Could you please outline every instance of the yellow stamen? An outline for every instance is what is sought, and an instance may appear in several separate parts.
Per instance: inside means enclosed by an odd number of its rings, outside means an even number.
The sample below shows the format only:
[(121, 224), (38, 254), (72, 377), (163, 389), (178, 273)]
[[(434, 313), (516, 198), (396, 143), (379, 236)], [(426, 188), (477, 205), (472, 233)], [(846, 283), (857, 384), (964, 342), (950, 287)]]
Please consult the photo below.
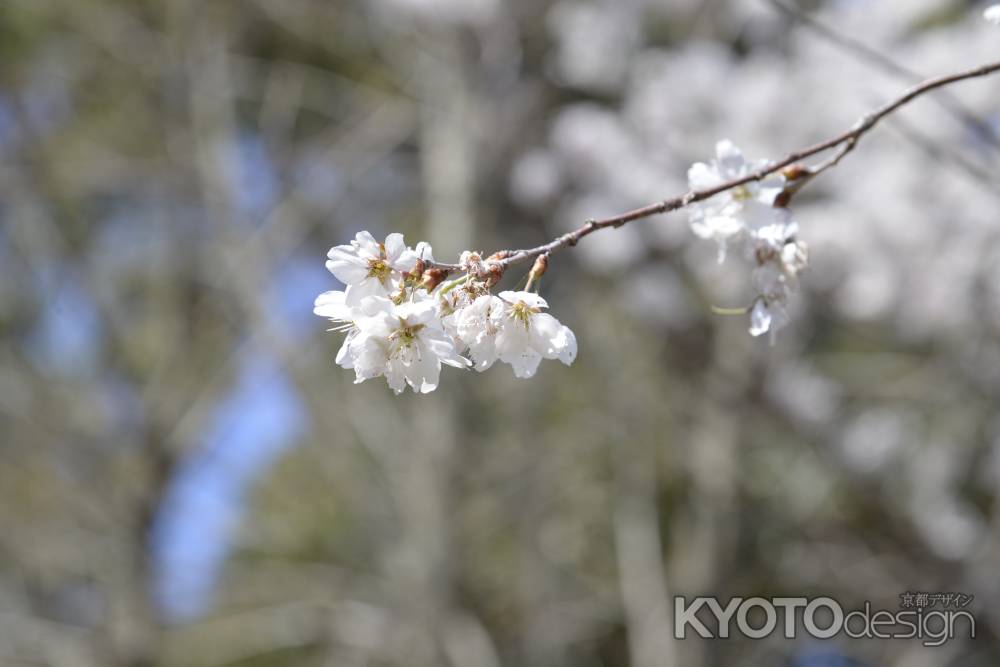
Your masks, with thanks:
[(381, 259), (373, 259), (368, 261), (368, 277), (376, 277), (381, 282), (385, 284), (388, 280), (391, 272), (391, 268), (386, 262)]

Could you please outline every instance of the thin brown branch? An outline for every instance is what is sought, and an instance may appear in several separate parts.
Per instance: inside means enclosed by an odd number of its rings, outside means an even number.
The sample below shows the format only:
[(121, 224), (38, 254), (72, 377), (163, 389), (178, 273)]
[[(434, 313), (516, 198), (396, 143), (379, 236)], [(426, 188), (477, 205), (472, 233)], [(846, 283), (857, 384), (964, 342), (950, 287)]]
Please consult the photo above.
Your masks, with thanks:
[[(706, 189), (692, 190), (680, 195), (608, 218), (591, 219), (575, 230), (534, 248), (512, 251), (496, 263), (501, 271), (514, 265), (524, 263), (541, 255), (576, 245), (582, 238), (601, 229), (619, 227), (633, 221), (677, 210), (750, 182), (758, 181), (788, 166), (833, 148), (840, 148), (835, 155), (808, 171), (813, 176), (839, 163), (842, 158), (852, 151), (859, 141), (883, 119), (922, 95), (957, 82), (989, 75), (1000, 70), (1000, 60), (959, 72), (926, 80), (906, 90), (901, 94), (863, 116), (849, 129), (829, 139), (791, 153), (743, 176)], [(435, 267), (454, 273), (462, 270), (459, 265), (436, 263)]]
[[(900, 63), (881, 51), (837, 30), (818, 20), (808, 13), (784, 0), (768, 0), (771, 6), (791, 19), (811, 30), (817, 35), (866, 63), (908, 83), (917, 83), (927, 77)], [(1000, 150), (1000, 138), (989, 124), (963, 105), (961, 101), (946, 91), (939, 91), (930, 97), (939, 103), (941, 107), (962, 123), (977, 137), (981, 138), (987, 145), (996, 150)]]

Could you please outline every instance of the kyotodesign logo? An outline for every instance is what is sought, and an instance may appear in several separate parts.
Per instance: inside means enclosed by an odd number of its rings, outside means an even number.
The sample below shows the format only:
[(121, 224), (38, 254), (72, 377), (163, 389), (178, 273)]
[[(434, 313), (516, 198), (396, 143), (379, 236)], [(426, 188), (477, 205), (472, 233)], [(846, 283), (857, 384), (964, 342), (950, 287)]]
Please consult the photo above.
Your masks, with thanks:
[(975, 637), (976, 627), (974, 615), (964, 608), (974, 599), (972, 595), (960, 593), (908, 593), (900, 594), (899, 608), (891, 610), (879, 609), (867, 600), (861, 608), (846, 611), (841, 603), (829, 597), (730, 598), (723, 601), (715, 597), (674, 597), (674, 635), (678, 640), (693, 636), (705, 638), (728, 638), (736, 635), (752, 639), (763, 639), (780, 630), (785, 638), (795, 638), (802, 633), (815, 639), (828, 639), (841, 634), (850, 638), (899, 639), (919, 639), (926, 646), (940, 646), (957, 636)]

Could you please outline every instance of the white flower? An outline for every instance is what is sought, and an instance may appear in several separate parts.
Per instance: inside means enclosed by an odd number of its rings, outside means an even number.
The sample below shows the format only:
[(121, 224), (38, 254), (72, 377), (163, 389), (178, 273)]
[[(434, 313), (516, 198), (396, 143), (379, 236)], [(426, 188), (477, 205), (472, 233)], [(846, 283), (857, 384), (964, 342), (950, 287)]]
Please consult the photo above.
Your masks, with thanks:
[(498, 359), (511, 365), (518, 378), (533, 377), (542, 358), (559, 359), (566, 365), (572, 364), (577, 352), (577, 345), (574, 333), (549, 314), (540, 311), (548, 306), (543, 298), (534, 293), (506, 291), (496, 296), (483, 294), (454, 314), (456, 333), (462, 344), (467, 346), (477, 370), (483, 371), (492, 366)]
[(408, 384), (415, 392), (427, 393), (437, 388), (442, 363), (457, 367), (467, 367), (470, 361), (460, 355), (451, 339), (442, 328), (436, 314), (436, 303), (432, 298), (396, 305), (389, 299), (371, 296), (363, 299), (360, 309), (362, 315), (355, 321), (358, 331), (349, 344), (349, 354), (353, 360), (357, 383), (383, 375), (395, 393), (400, 394)]
[(984, 19), (992, 24), (1000, 26), (1000, 4), (996, 4), (989, 7), (984, 11), (983, 16)]
[(494, 341), (496, 358), (512, 366), (515, 376), (521, 378), (528, 378), (534, 375), (542, 358), (558, 359), (568, 366), (572, 363), (577, 353), (577, 344), (574, 333), (549, 314), (540, 311), (548, 305), (543, 298), (531, 292), (504, 291), (499, 294), (499, 300), (504, 306)]
[(774, 221), (751, 232), (751, 241), (748, 245), (748, 255), (760, 265), (770, 262), (775, 262), (789, 278), (794, 278), (805, 269), (808, 263), (808, 249), (805, 243), (797, 238), (798, 226), (791, 216), (791, 212), (785, 208), (771, 209)]
[(751, 276), (752, 285), (758, 293), (751, 312), (750, 332), (754, 337), (770, 331), (772, 345), (777, 331), (788, 323), (789, 319), (785, 310), (788, 297), (797, 288), (797, 276), (807, 267), (808, 255), (806, 244), (797, 239), (798, 226), (786, 208), (773, 209), (773, 221), (752, 232), (747, 249), (751, 258), (756, 264)]
[(484, 283), (467, 278), (459, 285), (450, 287), (447, 292), (438, 294), (438, 315), (441, 319), (442, 327), (460, 344), (464, 344), (459, 334), (459, 318), (463, 310), (474, 302), (478, 297), (489, 294), (489, 289)]
[[(754, 181), (732, 188), (705, 201), (691, 205), (690, 227), (698, 237), (715, 240), (719, 245), (719, 263), (725, 259), (728, 242), (741, 234), (744, 230), (758, 226), (762, 218), (766, 219), (768, 209), (773, 203), (775, 195), (780, 191), (780, 180), (773, 179), (762, 183)], [(688, 171), (689, 187), (693, 190), (703, 190), (712, 188), (729, 181), (741, 178), (764, 165), (764, 161), (750, 162), (746, 161), (741, 151), (730, 140), (722, 140), (716, 144), (716, 158), (709, 163), (696, 163)]]
[[(387, 296), (402, 279), (404, 273), (411, 271), (416, 264), (418, 254), (405, 246), (403, 235), (398, 233), (389, 234), (383, 243), (378, 243), (368, 231), (358, 232), (351, 244), (336, 246), (329, 251), (326, 266), (338, 279), (346, 285), (346, 305), (356, 306), (367, 296)], [(425, 249), (429, 253), (429, 245)]]
[[(347, 333), (336, 359), (339, 366), (355, 370), (355, 383), (382, 376), (397, 395), (408, 386), (418, 393), (429, 393), (438, 387), (442, 363), (461, 368), (473, 365), (481, 372), (500, 360), (511, 365), (517, 377), (532, 377), (542, 358), (559, 359), (566, 365), (573, 363), (578, 349), (574, 333), (542, 310), (548, 307), (544, 299), (533, 293), (508, 291), (495, 296), (489, 291), (501, 272), (478, 253), (466, 251), (460, 256), (464, 275), (446, 282), (413, 279), (419, 266), (426, 272), (426, 263), (434, 263), (432, 247), (421, 241), (414, 250), (406, 247), (401, 234), (391, 234), (380, 244), (368, 232), (360, 232), (352, 243), (330, 249), (327, 268), (346, 285), (345, 290), (324, 292), (316, 298), (313, 312), (334, 322), (333, 330)], [(462, 354), (466, 349), (475, 363)]]
[(498, 357), (496, 349), (496, 337), (504, 323), (506, 309), (504, 301), (494, 295), (483, 295), (478, 297), (470, 304), (456, 311), (451, 318), (454, 323), (454, 331), (461, 343), (468, 347), (468, 351), (477, 370), (481, 372), (491, 367)]

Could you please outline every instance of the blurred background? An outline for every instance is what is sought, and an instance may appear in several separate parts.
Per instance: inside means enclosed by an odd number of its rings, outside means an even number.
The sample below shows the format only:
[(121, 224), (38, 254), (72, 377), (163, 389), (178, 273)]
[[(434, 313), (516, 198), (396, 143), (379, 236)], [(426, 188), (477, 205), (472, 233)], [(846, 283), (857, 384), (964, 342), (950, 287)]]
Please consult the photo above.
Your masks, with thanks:
[[(787, 327), (773, 347), (746, 334), (747, 318), (714, 315), (710, 306), (744, 306), (753, 294), (739, 256), (717, 266), (714, 245), (692, 237), (684, 212), (597, 234), (553, 258), (541, 289), (556, 317), (576, 330), (581, 352), (572, 368), (546, 361), (533, 381), (516, 381), (506, 365), (481, 374), (446, 370), (435, 394), (394, 396), (381, 380), (358, 385), (332, 362), (341, 338), (311, 312), (315, 295), (340, 286), (324, 268), (325, 252), (363, 229), (430, 241), (443, 262), (469, 247), (489, 251), (537, 244), (584, 221), (683, 192), (689, 163), (710, 157), (716, 140), (729, 137), (753, 157), (775, 157), (847, 129), (860, 114), (920, 79), (998, 59), (1000, 33), (980, 19), (982, 4), (952, 0), (833, 0), (783, 4), (761, 0), (2, 0), (0, 24), (0, 664), (5, 667), (536, 666), (992, 666), (1000, 663), (1000, 77), (967, 82), (906, 107), (795, 199), (795, 209), (813, 258)], [(831, 595), (845, 605), (895, 609), (908, 591), (972, 594), (977, 636), (928, 650), (913, 640), (673, 640), (672, 595)]]

